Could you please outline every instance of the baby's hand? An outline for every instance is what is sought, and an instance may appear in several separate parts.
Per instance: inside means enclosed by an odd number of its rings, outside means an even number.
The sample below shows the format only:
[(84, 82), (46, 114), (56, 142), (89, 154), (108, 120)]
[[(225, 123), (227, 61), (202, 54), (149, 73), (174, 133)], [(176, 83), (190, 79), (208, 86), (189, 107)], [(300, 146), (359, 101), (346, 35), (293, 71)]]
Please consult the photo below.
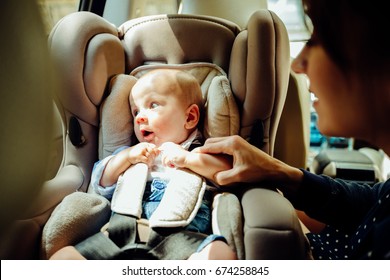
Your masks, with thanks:
[(149, 143), (145, 142), (141, 142), (133, 146), (128, 149), (128, 159), (131, 165), (138, 163), (144, 163), (150, 166), (154, 161), (154, 160), (158, 155), (160, 152), (156, 147), (154, 144)]
[(162, 144), (159, 149), (162, 153), (162, 161), (163, 165), (173, 168), (178, 168), (185, 167), (185, 163), (186, 157), (189, 152), (181, 147), (181, 146), (172, 142), (167, 142), (163, 144)]

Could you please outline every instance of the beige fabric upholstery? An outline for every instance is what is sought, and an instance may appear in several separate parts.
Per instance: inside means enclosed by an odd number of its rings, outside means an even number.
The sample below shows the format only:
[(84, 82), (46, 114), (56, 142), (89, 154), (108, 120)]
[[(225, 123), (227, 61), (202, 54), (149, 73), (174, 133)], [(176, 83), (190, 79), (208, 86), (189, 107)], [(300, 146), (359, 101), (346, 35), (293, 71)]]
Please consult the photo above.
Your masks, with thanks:
[[(74, 192), (63, 199), (63, 201), (54, 210), (51, 217), (45, 225), (42, 232), (41, 253), (44, 259), (48, 258), (58, 250), (68, 245), (75, 244), (82, 241), (86, 238), (98, 232), (103, 225), (105, 224), (111, 213), (109, 202), (102, 196), (95, 194), (88, 194), (81, 192)], [(70, 211), (73, 209), (77, 209), (77, 211)]]
[(242, 199), (243, 211), (245, 219), (244, 230), (245, 244), (251, 244), (251, 246), (245, 246), (247, 259), (310, 259), (311, 257), (307, 239), (303, 234), (299, 221), (296, 217), (296, 212), (293, 206), (278, 193), (272, 190), (262, 189), (251, 189), (245, 193)]
[[(76, 187), (83, 191), (87, 191), (93, 163), (113, 151), (118, 144), (133, 143), (128, 133), (132, 130), (130, 117), (114, 124), (112, 119), (105, 120), (107, 109), (113, 117), (116, 110), (111, 110), (113, 106), (124, 109), (129, 103), (117, 101), (114, 95), (124, 100), (138, 75), (153, 68), (172, 67), (188, 67), (201, 82), (207, 114), (203, 129), (206, 136), (239, 134), (264, 151), (272, 155), (276, 133), (287, 90), (289, 74), (289, 49), (287, 33), (283, 24), (275, 14), (267, 10), (260, 10), (251, 16), (245, 29), (227, 20), (213, 17), (193, 15), (161, 15), (144, 17), (128, 21), (117, 29), (99, 16), (83, 12), (76, 13), (68, 16), (58, 23), (50, 35), (49, 44), (63, 80), (64, 91), (58, 98), (65, 130), (63, 167), (74, 166), (83, 177), (82, 185)], [(241, 199), (241, 194), (235, 194), (245, 210), (242, 217), (245, 222), (244, 241), (243, 258), (251, 259), (265, 257), (304, 258), (300, 251), (288, 253), (260, 254), (258, 250), (274, 250), (270, 247), (257, 248), (256, 234), (263, 228), (272, 228), (274, 224), (273, 219), (257, 219), (263, 212), (258, 209), (257, 204), (263, 204), (265, 198), (277, 208), (281, 205), (280, 216), (287, 215), (280, 222), (276, 231), (293, 232), (289, 235), (289, 242), (301, 245), (300, 224), (295, 222), (296, 216), (290, 210), (288, 202), (281, 195), (262, 196), (269, 191), (265, 189), (257, 189), (249, 194), (252, 199), (244, 199), (247, 194)], [(214, 92), (223, 92), (223, 96), (212, 96)], [(124, 133), (115, 134), (117, 129), (123, 129)], [(228, 123), (222, 131), (220, 123)], [(236, 104), (238, 109), (232, 108), (231, 104)], [(205, 67), (213, 70), (204, 72)], [(228, 118), (224, 114), (231, 114)]]
[(104, 100), (101, 106), (100, 118), (101, 120), (99, 130), (99, 151), (98, 158), (102, 159), (110, 155), (118, 148), (125, 145), (131, 146), (131, 136), (133, 132), (133, 118), (130, 109), (129, 98), (129, 94), (137, 79), (133, 76), (123, 74), (119, 74), (111, 79), (109, 86), (110, 95)]
[(215, 195), (213, 202), (212, 223), (212, 227), (213, 233), (221, 235), (225, 237), (229, 245), (233, 248), (237, 255), (238, 259), (245, 259), (245, 248), (244, 244), (243, 223), (243, 214), (241, 206), (241, 203), (236, 195), (227, 192), (223, 192)]
[(281, 117), (275, 142), (275, 147), (274, 156), (284, 162), (292, 166), (299, 168), (307, 168), (310, 145), (310, 95), (308, 87), (307, 78), (302, 74), (297, 74), (291, 71), (290, 76), (288, 90), (285, 105)]
[[(91, 13), (83, 13), (82, 17), (77, 17), (78, 12), (66, 19), (61, 20), (53, 29), (49, 39), (49, 46), (52, 51), (52, 55), (60, 74), (63, 93), (58, 96), (58, 104), (63, 123), (64, 147), (64, 154), (60, 170), (67, 166), (74, 166), (79, 170), (74, 172), (82, 175), (82, 181), (80, 185), (75, 186), (76, 190), (86, 191), (89, 184), (92, 167), (97, 158), (96, 154), (97, 148), (97, 132), (96, 128), (99, 124), (99, 109), (107, 84), (107, 78), (124, 71), (124, 58), (123, 49), (119, 40), (116, 28), (101, 18)], [(74, 125), (70, 126), (72, 119), (76, 119), (81, 132), (79, 144), (72, 145), (71, 137), (74, 133)], [(94, 23), (89, 27), (89, 21)]]

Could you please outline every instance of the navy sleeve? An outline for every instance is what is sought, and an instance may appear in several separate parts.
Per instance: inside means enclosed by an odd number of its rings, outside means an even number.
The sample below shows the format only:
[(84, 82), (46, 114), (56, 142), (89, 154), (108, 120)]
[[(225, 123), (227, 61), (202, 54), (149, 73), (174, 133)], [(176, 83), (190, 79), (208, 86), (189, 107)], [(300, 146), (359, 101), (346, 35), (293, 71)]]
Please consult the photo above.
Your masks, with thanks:
[(383, 183), (379, 183), (373, 186), (367, 184), (349, 181), (345, 181), (340, 179), (333, 179), (327, 176), (314, 174), (302, 169), (304, 176), (303, 181), (300, 188), (296, 193), (284, 194), (292, 203), (295, 208), (302, 210), (311, 217), (327, 224), (347, 229), (352, 229), (359, 225), (364, 217), (379, 197), (379, 193), (382, 187)]

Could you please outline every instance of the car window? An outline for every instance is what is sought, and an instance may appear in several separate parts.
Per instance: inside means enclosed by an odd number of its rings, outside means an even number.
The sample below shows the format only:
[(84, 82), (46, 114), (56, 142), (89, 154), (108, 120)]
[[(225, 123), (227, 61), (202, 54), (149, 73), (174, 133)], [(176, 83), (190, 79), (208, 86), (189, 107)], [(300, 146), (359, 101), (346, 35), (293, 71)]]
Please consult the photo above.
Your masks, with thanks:
[(179, 5), (181, 1), (177, 0), (132, 0), (130, 1), (106, 0), (103, 17), (115, 25), (118, 26), (127, 20), (144, 16), (160, 14), (174, 14), (178, 12)]
[(304, 14), (301, 0), (268, 0), (268, 9), (273, 11), (279, 16), (286, 26), (289, 35), (290, 41), (296, 42), (297, 41), (306, 41), (310, 36), (309, 30), (307, 29), (304, 18)]
[(51, 30), (58, 21), (59, 20), (66, 15), (71, 13), (77, 11), (79, 6), (79, 0), (38, 0), (37, 2), (39, 6), (42, 16), (43, 21), (45, 28), (46, 33), (49, 34)]

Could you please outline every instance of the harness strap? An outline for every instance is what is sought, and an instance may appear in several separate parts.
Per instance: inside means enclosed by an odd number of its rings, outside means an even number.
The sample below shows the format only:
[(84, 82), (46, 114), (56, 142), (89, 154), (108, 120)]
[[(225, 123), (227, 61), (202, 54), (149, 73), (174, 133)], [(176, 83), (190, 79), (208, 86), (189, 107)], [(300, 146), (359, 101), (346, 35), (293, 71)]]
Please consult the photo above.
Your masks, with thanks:
[(109, 226), (107, 230), (109, 233), (109, 237), (100, 232), (79, 243), (74, 247), (87, 259), (151, 259), (180, 260), (187, 259), (192, 255), (207, 236), (201, 233), (188, 231), (181, 228), (159, 228), (151, 231), (149, 235), (149, 239), (146, 244), (140, 243), (137, 233), (137, 225), (136, 218), (115, 213), (110, 219)]
[(158, 259), (163, 260), (184, 260), (189, 258), (197, 249), (202, 242), (202, 241), (208, 236), (202, 233), (189, 231), (185, 230), (181, 230), (167, 235), (159, 233), (156, 231), (151, 232), (149, 241), (147, 245), (152, 248), (149, 252), (153, 255)]
[[(96, 233), (75, 246), (78, 251), (87, 259), (118, 259), (124, 252), (128, 251), (132, 248), (121, 248), (128, 244), (135, 244), (136, 238), (136, 219), (132, 217), (114, 213), (110, 218), (109, 222), (109, 226), (107, 230), (109, 234), (109, 238), (101, 232)], [(126, 255), (130, 254), (128, 252), (124, 254)]]
[(121, 248), (128, 244), (132, 244), (136, 243), (137, 232), (136, 227), (137, 227), (136, 218), (128, 216), (115, 213), (111, 217), (109, 222), (109, 226), (107, 230), (109, 234), (109, 238), (120, 248)]
[(101, 232), (99, 232), (79, 243), (74, 247), (87, 259), (95, 260), (104, 259), (114, 259), (121, 254), (121, 249), (112, 241), (106, 236)]

